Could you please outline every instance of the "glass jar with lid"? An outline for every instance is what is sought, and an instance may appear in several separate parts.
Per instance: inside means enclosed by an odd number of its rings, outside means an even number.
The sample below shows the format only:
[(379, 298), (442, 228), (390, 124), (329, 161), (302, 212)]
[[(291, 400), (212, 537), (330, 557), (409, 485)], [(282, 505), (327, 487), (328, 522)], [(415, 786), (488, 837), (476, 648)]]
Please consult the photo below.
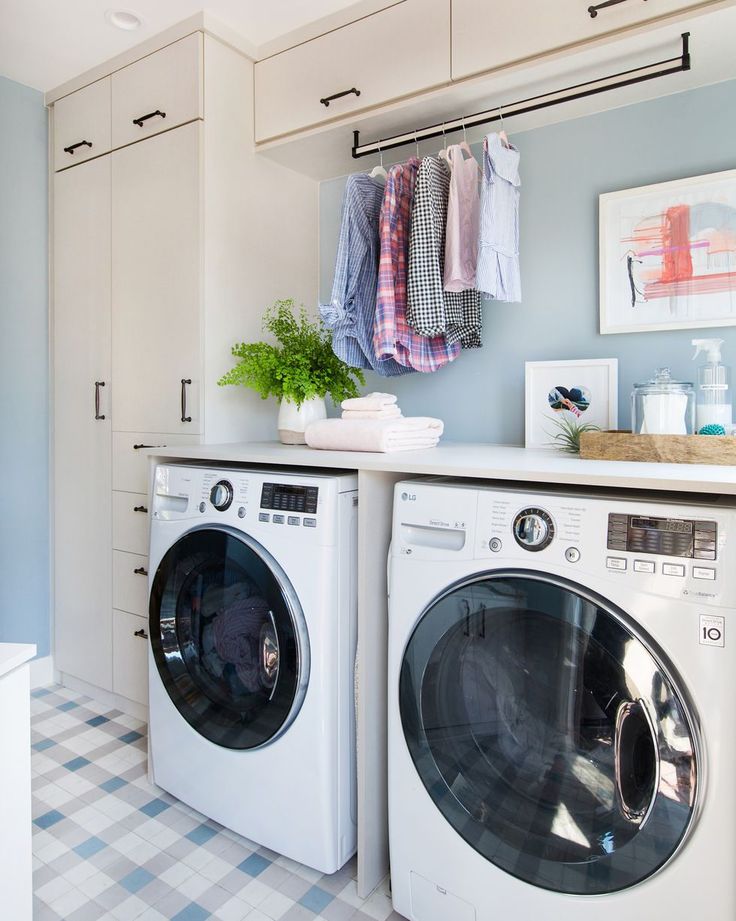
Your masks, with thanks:
[(695, 427), (695, 391), (693, 383), (673, 380), (669, 368), (658, 368), (652, 379), (646, 382), (635, 384), (632, 393), (632, 432), (636, 434), (671, 434), (678, 435), (693, 434)]

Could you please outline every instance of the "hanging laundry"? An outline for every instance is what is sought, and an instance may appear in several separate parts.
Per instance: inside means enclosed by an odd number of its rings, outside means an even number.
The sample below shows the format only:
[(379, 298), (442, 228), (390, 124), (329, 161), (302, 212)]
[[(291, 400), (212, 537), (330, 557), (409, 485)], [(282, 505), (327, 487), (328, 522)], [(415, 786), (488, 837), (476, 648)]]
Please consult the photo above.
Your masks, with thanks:
[(477, 286), (480, 291), (496, 299), (509, 302), (521, 302), (521, 289), (519, 255), (519, 217), (520, 183), (519, 167), (520, 153), (513, 145), (505, 146), (498, 133), (489, 133), (483, 142), (483, 177), (481, 195), (480, 233), (477, 272)]
[(415, 183), (419, 162), (418, 158), (412, 158), (405, 163), (393, 166), (388, 172), (379, 221), (380, 252), (373, 345), (378, 361), (393, 358), (402, 365), (420, 372), (433, 372), (450, 362), (459, 354), (460, 344), (449, 344), (443, 335), (428, 337), (422, 336), (410, 327), (406, 318), (409, 245), (409, 232)]
[(373, 344), (373, 331), (375, 322), (379, 243), (378, 238), (378, 220), (384, 192), (383, 183), (365, 174), (356, 174), (348, 178), (343, 199), (341, 224), (331, 302), (327, 305), (320, 305), (320, 313), (325, 324), (332, 332), (332, 343), (335, 354), (352, 367), (370, 368), (385, 376), (395, 376), (412, 371), (392, 359), (376, 360)]
[(446, 157), (451, 169), (450, 185), (447, 215), (444, 270), (444, 288), (446, 292), (461, 292), (466, 289), (475, 289), (479, 232), (481, 170), (467, 143), (463, 143), (447, 147)]
[(481, 325), (480, 296), (476, 290), (465, 290), (461, 292), (445, 292), (443, 284), (444, 252), (450, 177), (449, 166), (437, 157), (424, 157), (417, 173), (411, 223), (407, 292), (407, 321), (414, 330), (424, 336), (444, 335), (450, 344), (459, 343), (464, 348), (481, 346)]

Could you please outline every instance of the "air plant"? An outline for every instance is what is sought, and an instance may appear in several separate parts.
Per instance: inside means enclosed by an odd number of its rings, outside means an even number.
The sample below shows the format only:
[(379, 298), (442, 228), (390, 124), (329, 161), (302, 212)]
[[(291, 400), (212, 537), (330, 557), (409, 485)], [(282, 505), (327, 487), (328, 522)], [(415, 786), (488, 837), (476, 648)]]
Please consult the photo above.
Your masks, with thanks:
[(566, 413), (562, 413), (550, 419), (557, 430), (556, 432), (545, 432), (553, 439), (549, 444), (566, 453), (575, 454), (580, 454), (580, 438), (583, 433), (601, 431), (600, 427), (593, 423), (579, 423)]

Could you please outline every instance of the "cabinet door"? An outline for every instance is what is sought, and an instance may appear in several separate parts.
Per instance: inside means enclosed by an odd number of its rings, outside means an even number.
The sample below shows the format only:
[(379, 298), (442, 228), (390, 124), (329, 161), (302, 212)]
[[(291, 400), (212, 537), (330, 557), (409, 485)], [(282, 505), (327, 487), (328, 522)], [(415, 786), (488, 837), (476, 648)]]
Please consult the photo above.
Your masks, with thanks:
[(113, 687), (114, 692), (142, 704), (148, 704), (148, 618), (134, 615), (124, 611), (114, 610), (113, 615), (114, 649), (114, 664)]
[(114, 430), (127, 432), (198, 433), (202, 430), (199, 394), (201, 358), (200, 313), (201, 287), (201, 215), (200, 170), (201, 123), (197, 121), (112, 153), (112, 221), (113, 391)]
[(692, 0), (628, 0), (600, 9), (593, 18), (588, 9), (599, 0), (516, 0), (512, 3), (490, 3), (486, 0), (452, 0), (452, 76), (455, 80), (591, 39), (637, 24), (703, 4)]
[[(54, 330), (53, 351), (54, 373), (55, 652), (57, 668), (107, 690), (112, 687), (111, 508), (110, 315), (110, 158), (109, 154), (56, 174), (54, 185)], [(95, 411), (95, 382), (99, 383), (99, 413)]]
[(106, 77), (58, 100), (53, 106), (54, 169), (59, 170), (108, 152), (111, 147), (111, 77)]
[[(255, 64), (255, 141), (262, 141), (447, 83), (450, 78), (450, 0), (407, 0)], [(359, 90), (359, 96), (353, 92), (324, 104), (327, 97), (351, 89)]]

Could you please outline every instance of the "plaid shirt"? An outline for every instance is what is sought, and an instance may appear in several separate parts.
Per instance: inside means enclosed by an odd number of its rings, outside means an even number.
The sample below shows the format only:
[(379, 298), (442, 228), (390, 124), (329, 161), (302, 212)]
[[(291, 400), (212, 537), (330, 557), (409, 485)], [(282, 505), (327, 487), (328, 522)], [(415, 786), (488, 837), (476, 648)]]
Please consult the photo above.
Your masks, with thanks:
[(478, 290), (470, 289), (459, 292), (444, 292), (443, 275), (446, 222), (450, 180), (449, 169), (445, 162), (435, 157), (424, 157), (417, 174), (411, 224), (408, 279), (407, 318), (409, 325), (422, 336), (444, 335), (449, 343), (460, 343), (463, 348), (480, 347), (482, 319)]
[(329, 305), (320, 305), (320, 312), (325, 325), (332, 331), (332, 348), (338, 357), (352, 367), (373, 369), (383, 376), (396, 376), (412, 371), (390, 358), (383, 360), (376, 359), (373, 344), (373, 330), (375, 321), (379, 239), (378, 234), (378, 221), (384, 190), (382, 184), (366, 174), (356, 174), (348, 178), (344, 194), (340, 232), (331, 300)]
[(419, 165), (418, 159), (412, 157), (407, 163), (394, 166), (389, 170), (379, 221), (380, 255), (376, 303), (376, 312), (373, 341), (376, 355), (379, 359), (392, 358), (408, 368), (421, 372), (433, 372), (450, 362), (459, 354), (460, 344), (448, 344), (444, 336), (426, 337), (420, 335), (410, 328), (406, 320), (407, 282), (411, 210), (416, 176)]

